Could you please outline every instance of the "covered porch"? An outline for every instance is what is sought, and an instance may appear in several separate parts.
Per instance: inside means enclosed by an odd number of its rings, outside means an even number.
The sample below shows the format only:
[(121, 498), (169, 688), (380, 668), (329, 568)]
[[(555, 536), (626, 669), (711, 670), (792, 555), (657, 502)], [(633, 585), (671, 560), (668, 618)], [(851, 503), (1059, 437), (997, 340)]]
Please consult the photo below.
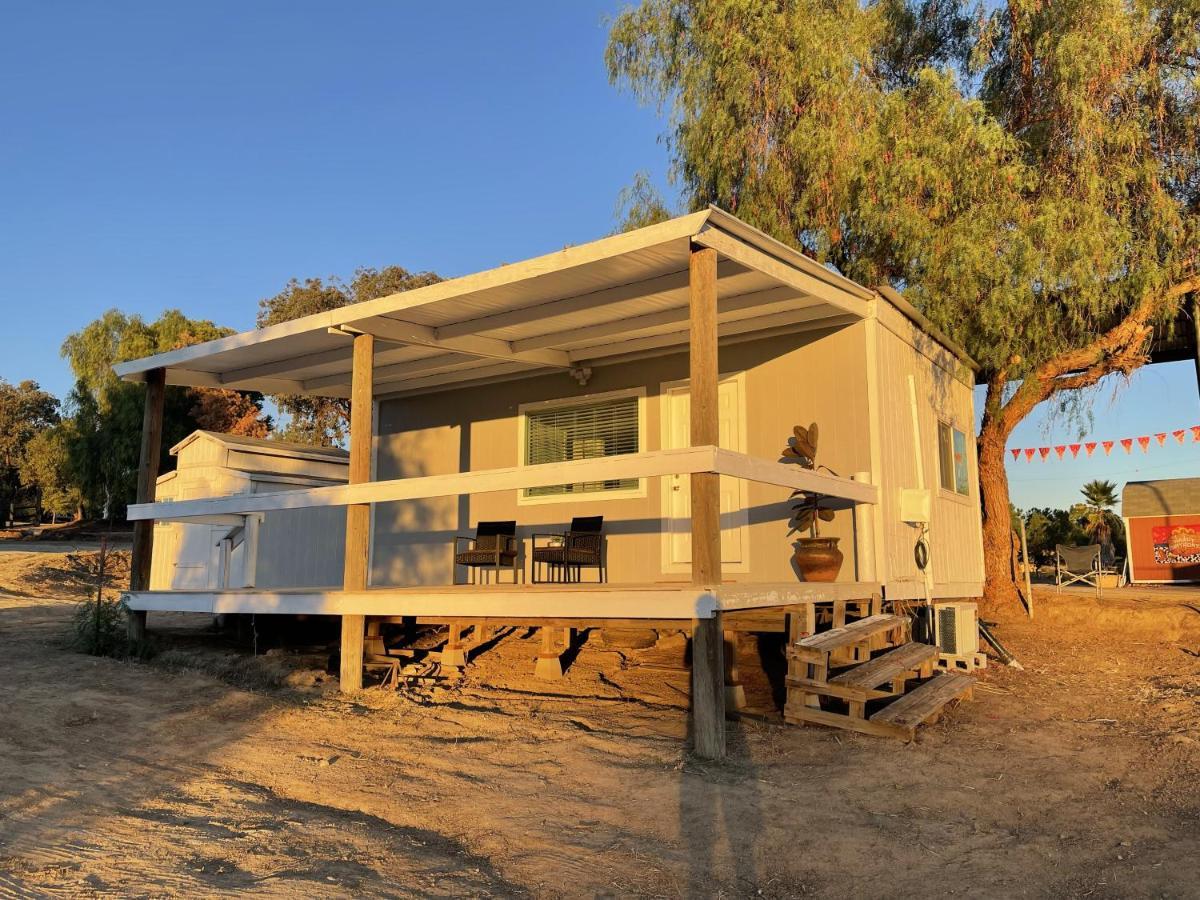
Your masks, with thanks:
[[(819, 604), (843, 619), (848, 604), (870, 605), (881, 589), (874, 576), (873, 526), (867, 518), (880, 493), (867, 472), (841, 477), (721, 447), (718, 413), (719, 347), (747, 339), (849, 325), (868, 316), (874, 295), (716, 209), (711, 210), (456, 280), (121, 365), (119, 375), (148, 384), (138, 502), (128, 512), (136, 527), (130, 606), (134, 631), (142, 629), (149, 609), (223, 613), (333, 615), (341, 617), (341, 683), (344, 691), (360, 690), (369, 625), (410, 617), (449, 624), (453, 646), (463, 629), (510, 622), (564, 630), (621, 621), (672, 623), (692, 633), (693, 731), (698, 754), (717, 758), (724, 753), (725, 680), (724, 633), (743, 625), (800, 634), (813, 629)], [(624, 584), (371, 586), (371, 510), (373, 504), (537, 489), (567, 483), (629, 479), (675, 479), (685, 475), (690, 493), (690, 575), (681, 580)], [(380, 480), (373, 468), (378, 401), (557, 372), (583, 383), (597, 367), (685, 350), (690, 391), (689, 446), (549, 463)], [(343, 485), (167, 503), (153, 502), (164, 384), (182, 384), (350, 398), (350, 483)], [(341, 588), (329, 590), (148, 591), (153, 521), (239, 525), (262, 513), (323, 506), (346, 508), (345, 571)], [(721, 478), (821, 494), (854, 517), (854, 580), (836, 583), (728, 582), (721, 569)]]

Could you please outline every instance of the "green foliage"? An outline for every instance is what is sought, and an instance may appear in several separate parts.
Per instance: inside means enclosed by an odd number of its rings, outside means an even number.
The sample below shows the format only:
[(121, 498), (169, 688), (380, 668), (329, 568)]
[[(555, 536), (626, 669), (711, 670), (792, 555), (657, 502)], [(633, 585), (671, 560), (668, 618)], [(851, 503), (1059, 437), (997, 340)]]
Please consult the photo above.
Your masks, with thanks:
[(20, 467), (21, 482), (39, 490), (43, 510), (61, 516), (73, 516), (78, 512), (82, 503), (82, 493), (72, 477), (69, 447), (74, 423), (67, 421), (50, 427), (40, 432), (29, 441), (25, 458)]
[[(65, 340), (61, 352), (68, 360), (77, 380), (67, 403), (72, 425), (64, 434), (69, 479), (78, 490), (88, 514), (112, 517), (122, 514), (125, 506), (135, 498), (144, 402), (143, 386), (120, 381), (111, 370), (115, 363), (176, 349), (194, 343), (216, 339), (234, 333), (209, 321), (189, 319), (177, 310), (166, 310), (156, 321), (148, 323), (139, 316), (110, 310)], [(238, 425), (241, 433), (263, 433), (270, 421), (261, 414), (261, 396), (170, 386), (165, 391), (161, 470), (166, 471), (172, 467), (168, 449), (197, 428), (232, 422)]]
[[(986, 370), (1017, 380), (1048, 360), (1091, 341), (1145, 298), (1163, 295), (1195, 271), (1200, 230), (1200, 81), (1200, 3), (1190, 0), (1133, 3), (1128, 0), (1012, 0), (984, 12), (963, 3), (835, 0), (644, 0), (615, 18), (607, 54), (610, 77), (669, 112), (673, 171), (692, 209), (715, 203), (866, 284), (892, 283), (961, 342)], [(1166, 318), (1177, 308), (1176, 297), (1157, 311)]]
[(1104, 480), (1094, 480), (1085, 484), (1081, 490), (1086, 502), (1078, 506), (1076, 516), (1082, 529), (1089, 537), (1107, 550), (1111, 549), (1114, 535), (1122, 535), (1121, 521), (1113, 511), (1118, 501), (1115, 483)]
[(52, 395), (42, 390), (36, 382), (27, 380), (14, 385), (0, 378), (0, 467), (11, 469), (19, 468), (25, 459), (28, 445), (35, 436), (59, 421), (59, 401)]
[(128, 642), (125, 610), (121, 602), (103, 598), (94, 598), (77, 605), (73, 618), (73, 632), (72, 647), (81, 652), (98, 656), (124, 656)]
[(647, 172), (639, 170), (631, 184), (622, 189), (618, 196), (616, 207), (616, 219), (619, 223), (618, 232), (627, 232), (668, 220), (673, 216), (661, 194), (651, 181)]
[(37, 487), (21, 473), (28, 459), (30, 447), (39, 434), (59, 422), (59, 401), (52, 395), (42, 390), (36, 382), (26, 380), (14, 385), (0, 378), (0, 514), (6, 523), (11, 502), (21, 503), (22, 496), (31, 501), (37, 496), (31, 493)]
[(1056, 545), (1075, 545), (1087, 543), (1086, 537), (1069, 511), (1049, 508), (1036, 508), (1028, 511), (1026, 518), (1027, 543), (1031, 560), (1038, 564), (1053, 564)]
[[(303, 281), (292, 279), (279, 294), (260, 300), (257, 322), (259, 327), (264, 327), (421, 287), (441, 281), (440, 276), (430, 272), (412, 273), (398, 266), (389, 266), (382, 269), (359, 268), (348, 284), (335, 276), (325, 281), (319, 278), (310, 278)], [(288, 415), (289, 421), (279, 435), (286, 440), (329, 446), (341, 443), (346, 434), (349, 414), (349, 401), (345, 399), (285, 395), (274, 398), (281, 411)]]

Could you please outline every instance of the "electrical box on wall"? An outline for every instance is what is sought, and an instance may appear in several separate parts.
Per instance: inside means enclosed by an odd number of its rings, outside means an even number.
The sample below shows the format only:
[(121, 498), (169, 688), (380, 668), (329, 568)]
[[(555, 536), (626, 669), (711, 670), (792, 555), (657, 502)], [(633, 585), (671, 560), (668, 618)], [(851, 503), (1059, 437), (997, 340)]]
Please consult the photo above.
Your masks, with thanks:
[(930, 523), (931, 495), (927, 489), (916, 489), (906, 488), (901, 490), (900, 507), (900, 519), (907, 523), (915, 524)]

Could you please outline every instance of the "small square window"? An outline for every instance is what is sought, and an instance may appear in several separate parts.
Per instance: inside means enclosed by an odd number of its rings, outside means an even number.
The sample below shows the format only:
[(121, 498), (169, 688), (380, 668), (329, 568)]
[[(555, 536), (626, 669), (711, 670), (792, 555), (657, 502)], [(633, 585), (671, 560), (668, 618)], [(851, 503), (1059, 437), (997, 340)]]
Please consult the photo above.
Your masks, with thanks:
[(969, 477), (967, 465), (967, 451), (966, 434), (946, 423), (938, 422), (938, 447), (940, 478), (940, 485), (943, 490), (949, 491), (965, 496), (969, 493)]

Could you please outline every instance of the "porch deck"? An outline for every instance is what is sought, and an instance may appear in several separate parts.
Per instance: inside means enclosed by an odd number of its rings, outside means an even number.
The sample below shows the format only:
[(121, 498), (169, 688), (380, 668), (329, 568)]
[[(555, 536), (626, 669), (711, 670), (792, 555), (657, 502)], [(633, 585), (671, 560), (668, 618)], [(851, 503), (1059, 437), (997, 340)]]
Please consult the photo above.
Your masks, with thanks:
[(662, 582), (643, 584), (601, 584), (459, 585), (408, 587), (378, 587), (361, 590), (257, 590), (253, 589), (137, 591), (127, 593), (129, 608), (139, 611), (162, 611), (224, 614), (362, 615), (372, 617), (424, 617), (445, 621), (480, 618), (492, 621), (568, 624), (578, 627), (621, 619), (645, 621), (710, 619), (719, 613), (728, 615), (827, 603), (864, 601), (881, 592), (879, 583), (865, 582), (767, 584), (741, 583), (708, 588), (681, 583)]

